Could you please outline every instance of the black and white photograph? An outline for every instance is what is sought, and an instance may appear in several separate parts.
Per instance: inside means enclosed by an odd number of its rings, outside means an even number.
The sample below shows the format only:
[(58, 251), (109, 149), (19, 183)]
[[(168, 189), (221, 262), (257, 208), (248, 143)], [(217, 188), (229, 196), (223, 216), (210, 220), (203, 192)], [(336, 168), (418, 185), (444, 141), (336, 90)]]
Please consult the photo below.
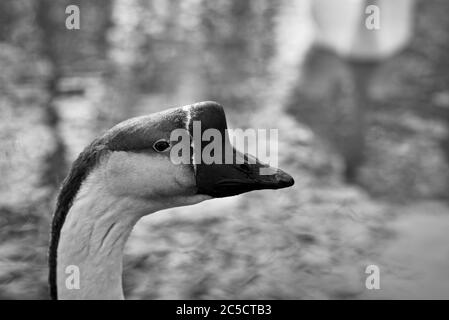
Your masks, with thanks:
[[(0, 300), (153, 300), (175, 300), (167, 314), (196, 318), (245, 315), (269, 316), (279, 312), (269, 301), (288, 300), (449, 300), (449, 0), (0, 0)], [(214, 307), (208, 306), (207, 301), (222, 301)]]

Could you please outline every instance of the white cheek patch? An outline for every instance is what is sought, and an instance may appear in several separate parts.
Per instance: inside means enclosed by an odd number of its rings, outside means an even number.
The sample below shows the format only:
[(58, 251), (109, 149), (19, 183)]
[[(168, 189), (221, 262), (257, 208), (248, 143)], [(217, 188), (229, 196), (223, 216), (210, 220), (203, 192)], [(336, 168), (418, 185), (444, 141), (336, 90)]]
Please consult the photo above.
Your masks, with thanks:
[(149, 155), (144, 153), (122, 152), (113, 152), (108, 160), (105, 170), (104, 176), (106, 185), (110, 192), (116, 195), (128, 195), (146, 197), (153, 196), (159, 196), (168, 197), (186, 193), (186, 191), (192, 189), (195, 185), (195, 178), (190, 166), (174, 165), (167, 156), (158, 154)]
[[(122, 195), (125, 190), (133, 191), (133, 190), (139, 182), (136, 179), (136, 173), (138, 169), (138, 165), (135, 160), (128, 153), (123, 151), (112, 152), (106, 164), (104, 172), (105, 185), (106, 185), (110, 192), (116, 195)], [(146, 177), (142, 177), (143, 180)]]

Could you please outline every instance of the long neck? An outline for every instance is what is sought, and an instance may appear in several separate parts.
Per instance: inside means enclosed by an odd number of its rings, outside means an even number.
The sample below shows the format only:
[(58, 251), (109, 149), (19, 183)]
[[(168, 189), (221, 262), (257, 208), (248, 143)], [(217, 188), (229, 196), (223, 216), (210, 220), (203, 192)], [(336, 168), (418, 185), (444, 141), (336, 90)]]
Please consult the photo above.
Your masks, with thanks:
[(140, 217), (151, 212), (147, 204), (131, 198), (117, 198), (111, 195), (101, 184), (87, 181), (80, 190), (67, 216), (61, 231), (57, 254), (57, 287), (59, 299), (123, 299), (122, 280), (122, 263), (124, 247), (131, 230)]

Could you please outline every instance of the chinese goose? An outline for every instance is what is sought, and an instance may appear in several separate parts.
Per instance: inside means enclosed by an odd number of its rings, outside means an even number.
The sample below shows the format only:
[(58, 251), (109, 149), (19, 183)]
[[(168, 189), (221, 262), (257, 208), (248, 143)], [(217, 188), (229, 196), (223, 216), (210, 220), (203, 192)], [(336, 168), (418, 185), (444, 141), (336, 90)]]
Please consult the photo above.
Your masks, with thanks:
[[(260, 163), (257, 159), (240, 153), (233, 148), (227, 135), (225, 114), (221, 106), (213, 102), (202, 102), (188, 106), (172, 109), (158, 113), (130, 119), (117, 125), (92, 142), (77, 158), (64, 182), (58, 198), (56, 210), (53, 217), (49, 255), (49, 282), (52, 299), (123, 299), (122, 282), (122, 261), (124, 246), (133, 227), (142, 216), (167, 208), (196, 204), (207, 199), (232, 196), (253, 190), (285, 188), (294, 184), (292, 177), (282, 171)], [(207, 146), (207, 141), (197, 141), (193, 135), (193, 124), (196, 120), (200, 123), (202, 133), (209, 129), (217, 129), (223, 138), (220, 146), (244, 162), (231, 164), (207, 163), (197, 161)], [(175, 164), (171, 157), (171, 150), (181, 141), (171, 141), (171, 133), (178, 129), (187, 132), (190, 163)], [(66, 286), (67, 268), (73, 266), (79, 270), (80, 288), (70, 288)], [(270, 175), (261, 175), (261, 167), (269, 171)]]

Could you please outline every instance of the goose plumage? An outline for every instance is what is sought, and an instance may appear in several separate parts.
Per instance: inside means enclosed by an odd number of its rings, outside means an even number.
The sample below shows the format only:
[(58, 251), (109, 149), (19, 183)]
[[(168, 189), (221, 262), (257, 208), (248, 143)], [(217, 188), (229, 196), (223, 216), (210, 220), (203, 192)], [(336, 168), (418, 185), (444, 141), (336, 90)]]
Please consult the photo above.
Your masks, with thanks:
[[(271, 168), (272, 175), (259, 175), (259, 169), (269, 167), (257, 161), (249, 162), (249, 156), (237, 152), (229, 142), (226, 131), (227, 125), (223, 108), (215, 102), (203, 102), (127, 120), (113, 127), (91, 143), (74, 162), (61, 188), (52, 222), (49, 255), (49, 283), (51, 299), (123, 299), (122, 280), (122, 262), (124, 245), (135, 223), (143, 216), (167, 208), (190, 205), (214, 198), (231, 196), (254, 190), (284, 188), (294, 184), (292, 177), (279, 169)], [(165, 148), (169, 149), (171, 131), (184, 128), (191, 137), (193, 121), (200, 121), (202, 132), (211, 128), (221, 131), (223, 138), (222, 147), (245, 160), (243, 164), (208, 164), (202, 163), (174, 164)], [(80, 287), (75, 289), (66, 287), (67, 267), (78, 266), (80, 273)], [(206, 146), (201, 142), (201, 147), (191, 146), (192, 158)]]

